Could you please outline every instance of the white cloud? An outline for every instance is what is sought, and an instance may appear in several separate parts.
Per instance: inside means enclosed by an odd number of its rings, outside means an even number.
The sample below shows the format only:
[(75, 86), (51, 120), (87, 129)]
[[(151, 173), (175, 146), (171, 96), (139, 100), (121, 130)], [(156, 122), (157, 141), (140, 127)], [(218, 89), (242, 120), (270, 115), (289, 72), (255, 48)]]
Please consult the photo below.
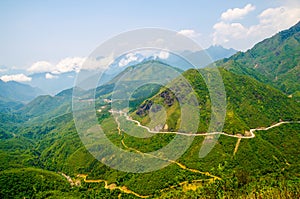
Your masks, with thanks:
[(235, 40), (240, 39), (246, 36), (248, 32), (248, 29), (243, 26), (242, 24), (238, 23), (230, 23), (220, 22), (216, 24), (213, 27), (215, 31), (213, 36), (213, 42), (215, 45), (218, 44), (224, 44), (230, 41), (230, 39), (234, 39)]
[(98, 59), (100, 58), (72, 57), (68, 57), (63, 59), (56, 64), (53, 64), (46, 61), (39, 61), (35, 63), (29, 68), (28, 67), (27, 71), (33, 73), (38, 73), (47, 72), (48, 79), (52, 79), (50, 75), (57, 75), (62, 73), (73, 72), (71, 71), (79, 72), (81, 68), (82, 69), (90, 70), (107, 68), (113, 61), (113, 55), (104, 58)]
[(74, 71), (78, 72), (82, 66), (86, 58), (82, 57), (68, 57), (64, 59), (63, 59), (55, 66), (55, 70), (53, 71), (49, 71), (52, 72), (54, 74), (59, 74)]
[(258, 31), (263, 34), (263, 33), (268, 34), (275, 31), (277, 32), (290, 27), (296, 23), (300, 20), (300, 7), (279, 7), (277, 8), (271, 8), (264, 10), (258, 17), (260, 22), (261, 23), (256, 26), (250, 27), (254, 30), (252, 30), (253, 33)]
[(259, 23), (251, 26), (247, 26), (241, 23), (233, 23), (226, 21), (221, 21), (217, 23), (213, 26), (214, 30), (213, 37), (213, 43), (222, 45), (225, 47), (232, 47), (239, 50), (245, 50), (251, 47), (256, 43), (264, 39), (265, 38), (270, 37), (276, 33), (290, 27), (298, 22), (300, 18), (300, 7), (293, 7), (283, 6), (281, 7), (273, 8), (269, 8), (263, 11), (257, 16)]
[(46, 73), (45, 76), (46, 79), (54, 79), (58, 78), (58, 76), (54, 75), (53, 75), (50, 73)]
[(4, 69), (0, 68), (0, 73), (7, 72), (9, 70), (5, 68), (2, 68)]
[(86, 58), (82, 57), (68, 57), (63, 59), (56, 64), (52, 64), (52, 63), (45, 61), (39, 61), (35, 63), (28, 68), (27, 71), (33, 73), (41, 73), (46, 72), (54, 74), (59, 74), (74, 71), (78, 72), (79, 70), (82, 66)]
[(114, 61), (114, 57), (113, 54), (110, 54), (109, 56), (98, 58), (100, 57), (96, 58), (91, 57), (87, 58), (86, 59), (83, 65), (82, 65), (81, 69), (90, 70), (104, 70), (108, 68), (113, 62)]
[(155, 53), (154, 56), (154, 58), (167, 59), (169, 56), (170, 55), (169, 52), (165, 51), (160, 51), (159, 53)]
[(161, 51), (158, 56), (159, 58), (163, 59), (167, 59), (169, 56), (169, 52), (165, 51)]
[(12, 81), (23, 82), (27, 82), (32, 80), (32, 78), (27, 76), (23, 74), (17, 74), (13, 75), (5, 75), (0, 77), (1, 80), (5, 82)]
[(228, 23), (220, 22), (216, 24), (215, 24), (213, 28), (216, 30), (220, 30), (222, 31), (224, 35), (229, 35), (235, 38), (240, 38), (244, 36), (247, 32), (248, 30), (240, 23)]
[(39, 61), (35, 63), (32, 66), (26, 70), (33, 73), (35, 73), (50, 72), (55, 69), (55, 66), (54, 66), (50, 63), (46, 61)]
[(119, 64), (118, 62), (119, 67), (123, 67), (134, 61), (138, 61), (138, 56), (137, 58), (136, 54), (132, 53), (127, 53), (129, 54), (125, 54), (127, 55), (119, 61)]
[(178, 31), (178, 35), (179, 34), (183, 35), (187, 37), (194, 38), (200, 35), (200, 34), (195, 31), (191, 29), (186, 29)]
[(255, 10), (255, 6), (251, 5), (252, 4), (248, 4), (243, 8), (238, 8), (228, 9), (226, 12), (222, 13), (221, 18), (222, 20), (229, 21), (237, 19), (241, 19), (249, 13), (254, 10)]

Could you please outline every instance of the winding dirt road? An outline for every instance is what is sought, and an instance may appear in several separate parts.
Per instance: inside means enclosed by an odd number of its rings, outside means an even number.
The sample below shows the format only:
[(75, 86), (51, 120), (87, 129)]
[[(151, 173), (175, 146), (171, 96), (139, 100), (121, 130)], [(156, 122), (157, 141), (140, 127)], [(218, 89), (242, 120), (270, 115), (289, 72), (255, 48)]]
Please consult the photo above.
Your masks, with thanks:
[(78, 174), (77, 177), (83, 178), (84, 182), (89, 183), (99, 183), (104, 182), (105, 186), (103, 187), (106, 189), (113, 190), (117, 189), (124, 193), (128, 194), (132, 194), (140, 198), (147, 198), (151, 196), (147, 196), (141, 195), (131, 190), (130, 190), (125, 186), (117, 186), (116, 184), (112, 183), (113, 184), (108, 184), (108, 182), (109, 181), (100, 179), (94, 180), (90, 180), (86, 179), (88, 175), (84, 174)]
[(149, 127), (141, 125), (141, 123), (140, 122), (129, 117), (126, 112), (110, 110), (109, 112), (112, 113), (116, 113), (120, 115), (120, 116), (124, 115), (128, 121), (131, 121), (137, 124), (137, 126), (138, 126), (145, 129), (150, 133), (157, 134), (173, 134), (189, 136), (200, 136), (219, 135), (223, 135), (236, 138), (247, 139), (254, 138), (255, 136), (254, 132), (256, 131), (267, 130), (279, 126), (283, 124), (290, 123), (300, 123), (300, 121), (282, 121), (272, 125), (268, 127), (260, 127), (252, 129), (250, 129), (250, 136), (240, 135), (234, 135), (228, 134), (224, 132), (220, 132), (202, 133), (192, 133), (174, 132), (166, 132), (154, 131), (149, 128)]
[[(238, 138), (238, 141), (235, 148), (234, 153), (236, 153), (241, 139), (250, 139), (255, 137), (254, 131), (268, 130), (275, 127), (288, 123), (300, 123), (300, 121), (282, 121), (272, 125), (268, 127), (261, 127), (249, 130), (250, 135), (240, 135), (242, 134), (234, 135), (228, 134), (224, 132), (201, 133), (193, 133), (171, 132), (165, 132), (153, 131), (148, 127), (144, 126), (138, 121), (132, 119), (125, 113), (121, 111), (115, 111), (111, 110), (108, 112), (114, 113), (125, 116), (127, 120), (136, 123), (140, 127), (146, 129), (149, 133), (158, 134), (175, 134), (189, 136), (202, 136), (215, 135), (219, 135), (219, 134), (231, 137)], [(98, 183), (105, 182), (105, 188), (111, 190), (118, 189), (122, 192), (128, 194), (132, 194), (140, 198), (147, 198), (151, 196), (151, 195), (144, 196), (137, 193), (128, 189), (127, 187), (123, 186), (118, 186), (113, 183), (108, 185), (108, 181), (100, 179), (96, 180), (87, 180), (87, 175), (83, 174), (78, 174), (77, 177), (83, 178), (84, 182), (89, 183)], [(205, 175), (211, 177), (210, 179), (206, 179), (194, 180), (195, 183), (207, 180), (212, 182), (216, 180), (220, 180), (221, 178), (213, 175), (208, 172), (205, 172), (194, 169), (189, 168), (183, 164), (173, 160), (165, 159), (164, 160), (168, 161), (177, 165), (181, 168), (188, 171)], [(161, 157), (157, 157), (153, 155), (148, 153), (144, 153), (136, 149), (127, 146), (124, 142), (125, 135), (123, 135), (121, 142), (123, 146), (129, 150), (135, 151), (137, 153), (144, 155), (149, 155), (153, 157), (161, 159)], [(186, 185), (190, 183), (188, 181), (184, 181), (177, 185), (172, 186), (164, 189), (160, 191), (173, 188), (177, 186)], [(118, 121), (118, 117), (116, 117), (117, 126), (119, 135), (122, 135), (122, 131), (120, 126), (120, 122)], [(196, 187), (192, 187), (192, 189), (196, 189)]]

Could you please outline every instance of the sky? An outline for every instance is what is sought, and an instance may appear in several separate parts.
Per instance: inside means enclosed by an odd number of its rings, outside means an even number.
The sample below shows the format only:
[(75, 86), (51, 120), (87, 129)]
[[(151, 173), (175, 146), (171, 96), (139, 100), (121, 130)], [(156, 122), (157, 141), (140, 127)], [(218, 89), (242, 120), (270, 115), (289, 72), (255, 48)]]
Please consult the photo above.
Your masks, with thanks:
[(95, 48), (108, 39), (123, 32), (135, 29), (149, 27), (155, 27), (173, 30), (193, 39), (204, 48), (214, 45), (221, 45), (228, 48), (244, 51), (252, 47), (256, 43), (268, 37), (297, 23), (300, 19), (300, 0), (228, 0), (224, 1), (216, 0), (205, 1), (201, 0), (188, 0), (184, 1), (174, 0), (128, 0), (124, 1), (110, 0), (97, 1), (89, 0), (85, 1), (77, 0), (69, 1), (49, 0), (39, 1), (29, 0), (25, 1), (19, 0), (1, 0), (0, 5), (0, 25), (1, 29), (0, 40), (0, 79), (7, 81), (12, 80), (23, 82), (32, 81), (28, 75), (41, 72), (48, 72), (47, 78), (54, 78), (54, 72), (64, 73), (75, 70), (76, 66), (80, 66), (84, 60)]

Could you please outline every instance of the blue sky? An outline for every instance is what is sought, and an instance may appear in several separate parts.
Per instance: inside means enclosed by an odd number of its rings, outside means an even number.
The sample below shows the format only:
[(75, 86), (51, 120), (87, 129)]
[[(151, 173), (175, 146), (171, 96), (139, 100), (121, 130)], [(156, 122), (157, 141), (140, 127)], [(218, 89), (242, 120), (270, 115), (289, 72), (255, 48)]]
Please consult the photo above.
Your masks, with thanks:
[(247, 50), (257, 42), (295, 24), (300, 18), (300, 6), (297, 0), (282, 1), (278, 0), (228, 0), (224, 1), (216, 0), (204, 1), (200, 0), (188, 1), (166, 0), (162, 1), (156, 0), (149, 1), (139, 0), (115, 1), (117, 0), (103, 1), (29, 1), (3, 0), (0, 4), (0, 23), (1, 27), (0, 46), (0, 75), (15, 73), (20, 69), (28, 73), (36, 72), (28, 69), (38, 62), (49, 63), (53, 68), (66, 58), (86, 57), (98, 46), (106, 40), (119, 33), (134, 29), (146, 27), (157, 27), (180, 31), (195, 40), (205, 48), (213, 44), (219, 44), (225, 47), (240, 50)]

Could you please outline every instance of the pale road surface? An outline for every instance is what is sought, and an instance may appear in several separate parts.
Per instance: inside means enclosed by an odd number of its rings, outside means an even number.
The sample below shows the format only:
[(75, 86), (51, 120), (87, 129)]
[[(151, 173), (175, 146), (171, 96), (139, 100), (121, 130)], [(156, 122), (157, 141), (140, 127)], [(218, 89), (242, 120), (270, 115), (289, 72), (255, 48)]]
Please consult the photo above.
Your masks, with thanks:
[(148, 127), (141, 125), (139, 121), (135, 120), (134, 120), (127, 115), (128, 114), (122, 111), (117, 111), (111, 110), (108, 112), (114, 113), (121, 114), (119, 115), (124, 115), (128, 121), (130, 121), (134, 122), (140, 127), (146, 129), (149, 133), (158, 134), (173, 134), (189, 136), (200, 136), (219, 135), (223, 135), (231, 137), (246, 139), (254, 138), (255, 136), (254, 132), (257, 131), (264, 130), (268, 130), (275, 127), (279, 126), (283, 124), (290, 123), (300, 123), (300, 121), (282, 121), (272, 125), (268, 127), (259, 127), (254, 129), (250, 129), (250, 136), (238, 135), (234, 135), (228, 134), (224, 132), (220, 132), (202, 133), (192, 133), (174, 132), (165, 132), (153, 131)]

